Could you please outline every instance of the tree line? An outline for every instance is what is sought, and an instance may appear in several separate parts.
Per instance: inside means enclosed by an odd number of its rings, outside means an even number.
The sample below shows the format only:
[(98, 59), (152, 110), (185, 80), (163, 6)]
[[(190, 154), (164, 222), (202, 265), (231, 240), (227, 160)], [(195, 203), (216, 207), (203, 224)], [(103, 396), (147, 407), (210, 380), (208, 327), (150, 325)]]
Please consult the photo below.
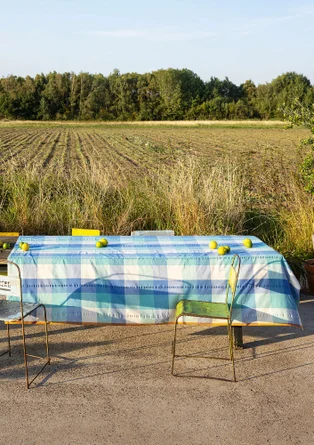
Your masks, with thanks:
[(212, 76), (209, 81), (204, 81), (195, 73), (188, 69), (162, 69), (145, 74), (129, 73), (122, 74), (116, 69), (108, 76), (83, 72), (76, 74), (72, 72), (60, 73), (38, 74), (34, 78), (29, 76), (23, 77), (12, 75), (0, 78), (0, 119), (54, 120), (107, 120), (130, 121), (165, 120), (246, 119), (250, 118), (263, 119), (283, 118), (283, 107), (290, 107), (296, 98), (306, 107), (314, 103), (314, 88), (308, 78), (292, 71), (281, 75), (270, 82), (256, 86), (251, 79), (238, 86), (226, 77), (224, 81)]

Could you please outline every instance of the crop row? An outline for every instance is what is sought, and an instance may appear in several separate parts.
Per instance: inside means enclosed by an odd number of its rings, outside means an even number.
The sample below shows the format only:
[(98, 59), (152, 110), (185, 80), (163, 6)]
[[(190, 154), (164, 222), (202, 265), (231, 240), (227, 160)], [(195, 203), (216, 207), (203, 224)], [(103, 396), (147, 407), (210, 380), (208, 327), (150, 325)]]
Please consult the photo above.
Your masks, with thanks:
[(32, 166), (44, 171), (63, 171), (68, 178), (76, 170), (102, 169), (107, 172), (119, 173), (119, 177), (127, 177), (133, 174), (150, 172), (162, 165), (174, 165), (178, 159), (202, 158), (209, 162), (220, 157), (230, 157), (256, 171), (265, 169), (269, 163), (278, 162), (278, 168), (294, 168), (298, 156), (296, 147), (300, 138), (304, 136), (304, 130), (286, 131), (282, 129), (237, 129), (215, 128), (124, 128), (78, 127), (60, 126), (55, 128), (51, 127), (33, 128), (14, 128), (6, 127), (0, 128), (0, 171), (4, 171), (8, 163), (14, 162), (21, 168)]

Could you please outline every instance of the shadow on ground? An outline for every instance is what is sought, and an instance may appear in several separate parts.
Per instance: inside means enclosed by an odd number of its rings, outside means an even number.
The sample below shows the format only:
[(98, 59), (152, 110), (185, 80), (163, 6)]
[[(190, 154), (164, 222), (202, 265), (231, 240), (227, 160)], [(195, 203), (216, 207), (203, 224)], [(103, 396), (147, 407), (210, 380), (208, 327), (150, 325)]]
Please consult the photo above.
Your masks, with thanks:
[[(78, 379), (88, 379), (102, 375), (118, 373), (128, 373), (161, 366), (168, 375), (170, 369), (171, 355), (171, 345), (173, 337), (173, 327), (168, 325), (150, 326), (81, 326), (51, 325), (49, 329), (50, 351), (52, 359), (50, 370), (36, 385), (59, 384)], [(241, 351), (236, 351), (236, 367), (248, 367), (247, 362), (265, 359), (278, 360), (282, 364), (281, 356), (314, 347), (314, 299), (310, 296), (301, 300), (299, 308), (304, 330), (293, 327), (244, 327), (243, 331), (245, 348)], [(180, 325), (178, 335), (178, 344), (184, 354), (192, 355), (191, 359), (180, 358), (176, 360), (180, 366), (176, 375), (180, 377), (203, 378), (215, 378), (219, 380), (229, 380), (229, 377), (219, 377), (219, 369), (232, 369), (230, 364), (207, 360), (206, 367), (192, 356), (197, 354), (205, 354), (216, 355), (220, 358), (228, 355), (227, 331), (225, 327), (200, 328)], [(4, 356), (0, 358), (0, 379), (8, 380), (21, 379), (24, 375), (23, 357), (20, 326), (11, 326), (12, 357)], [(44, 338), (42, 326), (27, 326), (27, 344), (29, 353), (44, 355)], [(285, 366), (252, 375), (241, 375), (240, 380), (255, 378), (314, 364), (311, 362), (297, 363), (293, 366)], [(0, 327), (0, 350), (6, 347), (6, 329), (3, 323)], [(30, 360), (30, 373), (35, 372), (38, 361)], [(214, 377), (208, 374), (208, 370), (212, 371), (216, 370)], [(71, 369), (71, 377), (65, 374)], [(73, 376), (73, 371), (77, 372), (81, 375)], [(98, 372), (92, 372), (95, 365)], [(186, 365), (189, 369), (181, 369)], [(204, 375), (197, 375), (203, 371)], [(193, 366), (187, 365), (188, 361)], [(103, 369), (99, 370), (100, 365)]]

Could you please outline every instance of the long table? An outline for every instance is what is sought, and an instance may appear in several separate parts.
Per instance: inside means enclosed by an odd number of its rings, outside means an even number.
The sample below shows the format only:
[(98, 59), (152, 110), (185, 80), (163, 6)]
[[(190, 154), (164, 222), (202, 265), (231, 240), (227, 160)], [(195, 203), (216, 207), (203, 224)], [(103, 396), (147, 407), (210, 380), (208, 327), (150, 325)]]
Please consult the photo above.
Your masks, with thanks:
[[(101, 237), (21, 236), (9, 256), (9, 260), (18, 264), (21, 270), (24, 302), (43, 302), (47, 307), (48, 320), (54, 322), (126, 324), (146, 324), (169, 323), (174, 321), (176, 303), (181, 299), (201, 299), (205, 301), (224, 301), (229, 268), (233, 254), (237, 253), (241, 258), (241, 267), (236, 299), (233, 311), (233, 326), (262, 325), (302, 325), (298, 311), (300, 286), (284, 257), (257, 238), (251, 237), (253, 248), (244, 248), (242, 236), (182, 236), (168, 237), (158, 236), (130, 237), (108, 236), (108, 247), (97, 248), (95, 244)], [(222, 256), (208, 247), (211, 239), (216, 239), (219, 245), (228, 245), (232, 248), (230, 254)], [(19, 241), (28, 242), (31, 250), (24, 252), (19, 247)], [(200, 323), (222, 324), (221, 320), (198, 319)], [(9, 275), (14, 276), (17, 270), (9, 264)], [(184, 322), (196, 321), (185, 317)]]

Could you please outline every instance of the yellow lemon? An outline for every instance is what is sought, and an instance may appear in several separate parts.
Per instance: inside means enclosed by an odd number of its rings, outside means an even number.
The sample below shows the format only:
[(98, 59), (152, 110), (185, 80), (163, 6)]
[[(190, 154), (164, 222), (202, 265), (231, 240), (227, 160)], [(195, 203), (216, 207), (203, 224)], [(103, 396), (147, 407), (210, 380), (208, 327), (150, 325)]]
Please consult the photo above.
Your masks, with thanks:
[(23, 243), (22, 247), (21, 247), (23, 251), (28, 251), (30, 247), (28, 243)]
[(224, 247), (226, 246), (220, 246), (218, 249), (218, 254), (221, 255), (225, 255), (227, 252), (226, 248)]
[(97, 241), (96, 243), (96, 247), (99, 248), (103, 247), (103, 243), (102, 245), (101, 241)]
[(108, 245), (108, 243), (107, 239), (103, 238), (100, 240), (100, 241), (104, 247)]
[(210, 249), (217, 249), (218, 245), (216, 241), (215, 240), (211, 240), (213, 241), (210, 241), (209, 246)]
[(19, 246), (21, 249), (22, 247), (24, 243), (25, 242), (21, 242), (20, 241)]
[(252, 248), (253, 244), (251, 240), (252, 239), (246, 238), (248, 239), (244, 239), (243, 244), (246, 248)]
[(226, 245), (224, 246), (222, 246), (226, 249), (226, 253), (229, 253), (231, 249), (230, 250), (230, 246)]

